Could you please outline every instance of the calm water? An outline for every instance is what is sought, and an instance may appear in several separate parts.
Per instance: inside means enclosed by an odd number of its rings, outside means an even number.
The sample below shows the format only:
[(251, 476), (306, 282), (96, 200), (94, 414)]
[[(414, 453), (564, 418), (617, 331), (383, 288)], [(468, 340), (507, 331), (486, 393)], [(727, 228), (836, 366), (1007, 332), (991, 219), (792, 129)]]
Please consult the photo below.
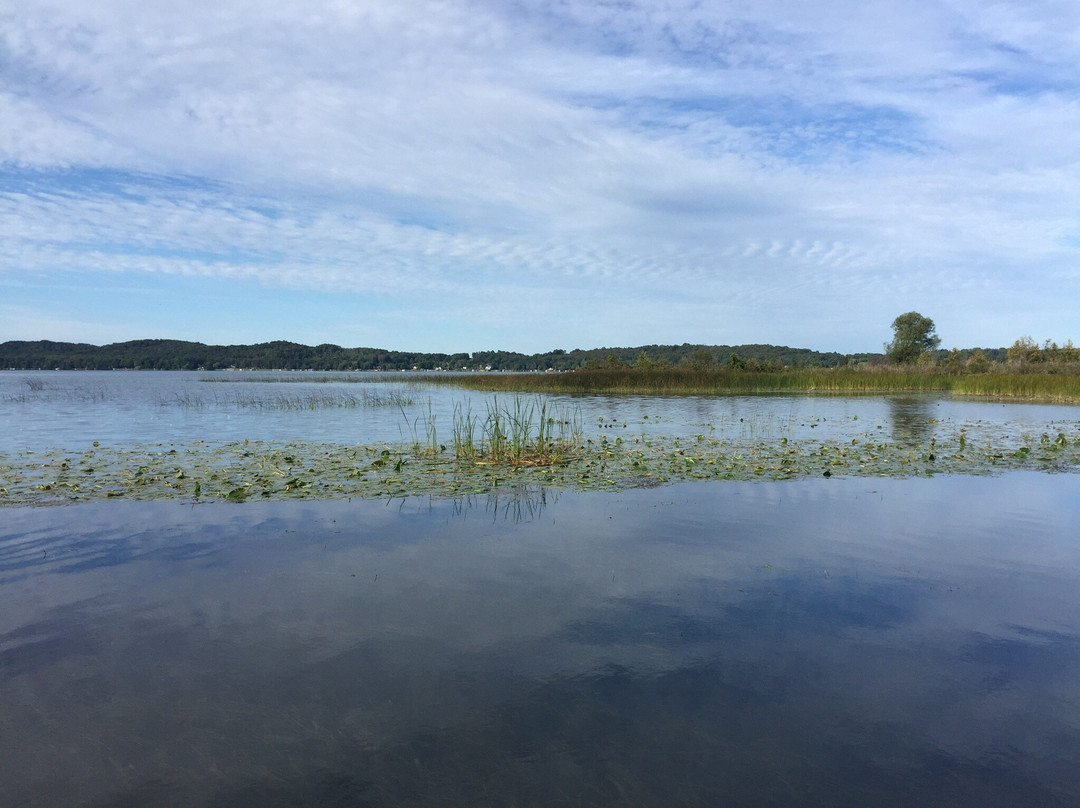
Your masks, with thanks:
[(0, 525), (0, 806), (573, 805), (1074, 806), (1080, 804), (1080, 476), (1015, 472), (1004, 476), (690, 484), (621, 494), (521, 492), (514, 498), (432, 502), (424, 500), (200, 505), (116, 502), (3, 510)]
[[(292, 440), (371, 445), (425, 440), (425, 420), (433, 418), (440, 441), (450, 442), (456, 405), (483, 417), (494, 395), (425, 385), (409, 374), (336, 374), (341, 381), (326, 383), (297, 380), (326, 378), (329, 374), (205, 372), (39, 372), (1, 371), (0, 380), (0, 453), (54, 448), (75, 451), (85, 450), (94, 440), (106, 445), (273, 440)], [(1080, 428), (1080, 407), (965, 401), (933, 396), (831, 397), (798, 395), (723, 397), (548, 397), (548, 401), (579, 418), (586, 433), (617, 436), (702, 434), (731, 439), (817, 438), (887, 438), (904, 443), (920, 443), (966, 426), (972, 443), (985, 433), (999, 443), (1003, 437)], [(350, 397), (361, 400), (366, 396), (408, 400), (405, 404), (335, 406)], [(254, 383), (250, 379), (274, 379), (278, 383)], [(513, 399), (505, 395), (498, 398), (506, 407)]]
[[(224, 806), (577, 805), (1080, 806), (1080, 475), (1013, 472), (1002, 476), (691, 484), (613, 494), (525, 491), (482, 499), (222, 504), (103, 502), (60, 507), (0, 509), (0, 806)], [(492, 397), (408, 381), (248, 383), (238, 373), (0, 373), (0, 453), (191, 441), (302, 440), (360, 444), (401, 443), (424, 417), (448, 437), (456, 404), (483, 414)], [(553, 398), (574, 411), (589, 434), (712, 436), (739, 439), (885, 437), (917, 445), (959, 428), (1000, 441), (1080, 426), (1080, 408), (966, 402), (931, 396), (844, 398), (777, 396), (729, 398)], [(365, 394), (409, 399), (402, 405), (333, 406)]]

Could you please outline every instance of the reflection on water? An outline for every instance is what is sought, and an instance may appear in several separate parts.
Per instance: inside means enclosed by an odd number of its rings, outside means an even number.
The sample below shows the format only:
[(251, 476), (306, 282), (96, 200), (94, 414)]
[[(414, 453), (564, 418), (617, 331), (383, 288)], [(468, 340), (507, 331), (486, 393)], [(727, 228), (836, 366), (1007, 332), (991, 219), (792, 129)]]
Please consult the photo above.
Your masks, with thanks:
[(914, 396), (906, 397), (894, 396), (885, 399), (888, 405), (892, 439), (899, 443), (910, 446), (922, 445), (929, 442), (933, 434), (933, 400), (923, 396)]
[(1073, 475), (1009, 474), (1001, 477), (699, 484), (613, 494), (550, 494), (535, 488), (493, 498), (190, 506), (173, 503), (102, 503), (61, 508), (7, 509), (0, 536), (0, 805), (691, 805), (1076, 805), (1080, 799), (1074, 768), (1080, 743), (1080, 588), (1080, 500)]
[(540, 486), (521, 485), (505, 490), (451, 499), (454, 514), (464, 518), (472, 514), (483, 514), (495, 521), (501, 519), (517, 523), (531, 521), (541, 518), (548, 504), (558, 502), (560, 492), (552, 491)]

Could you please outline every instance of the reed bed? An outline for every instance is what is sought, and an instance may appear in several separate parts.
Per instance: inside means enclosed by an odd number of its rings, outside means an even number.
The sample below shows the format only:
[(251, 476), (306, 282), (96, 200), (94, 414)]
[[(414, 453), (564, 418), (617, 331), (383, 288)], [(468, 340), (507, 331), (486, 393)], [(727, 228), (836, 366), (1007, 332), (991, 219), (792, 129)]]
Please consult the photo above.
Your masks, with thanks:
[(1080, 403), (1080, 376), (1068, 374), (1014, 373), (1009, 372), (963, 375), (952, 375), (936, 369), (849, 368), (788, 369), (777, 371), (753, 371), (722, 367), (706, 369), (675, 368), (658, 369), (612, 368), (582, 370), (568, 373), (527, 374), (478, 374), (448, 377), (432, 377), (429, 382), (490, 391), (611, 395), (744, 395), (799, 392), (829, 394), (867, 394), (901, 392), (940, 392), (975, 396)]
[(381, 372), (359, 371), (318, 372), (302, 371), (274, 372), (254, 372), (244, 371), (223, 373), (219, 375), (203, 376), (198, 380), (203, 383), (215, 384), (399, 384), (403, 381), (410, 382), (422, 373), (417, 371)]
[(380, 393), (365, 391), (360, 395), (342, 391), (287, 393), (268, 395), (233, 393), (206, 395), (195, 395), (187, 393), (161, 398), (158, 403), (162, 406), (179, 407), (185, 409), (234, 409), (272, 411), (305, 411), (309, 410), (375, 407), (400, 407), (411, 406), (417, 403), (417, 397), (400, 392)]
[(89, 404), (103, 402), (115, 397), (115, 393), (103, 386), (93, 387), (89, 386), (59, 387), (48, 385), (37, 380), (31, 380), (26, 382), (27, 389), (0, 395), (0, 402), (16, 404), (31, 404), (56, 401)]
[(1049, 373), (990, 373), (955, 378), (951, 392), (964, 395), (1025, 399), (1063, 403), (1080, 403), (1080, 375)]

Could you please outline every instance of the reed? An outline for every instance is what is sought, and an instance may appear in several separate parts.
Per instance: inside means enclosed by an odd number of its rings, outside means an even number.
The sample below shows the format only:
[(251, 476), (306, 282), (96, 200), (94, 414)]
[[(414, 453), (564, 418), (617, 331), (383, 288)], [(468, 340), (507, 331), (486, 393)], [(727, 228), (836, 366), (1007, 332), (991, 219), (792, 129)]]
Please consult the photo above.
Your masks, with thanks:
[(414, 405), (419, 400), (415, 397), (401, 392), (380, 393), (365, 391), (360, 395), (342, 391), (326, 391), (327, 392), (279, 393), (271, 395), (233, 392), (226, 393), (216, 392), (212, 395), (200, 395), (187, 392), (159, 398), (158, 405), (179, 407), (185, 409), (227, 409), (277, 411), (297, 411), (330, 409), (374, 407), (401, 407)]
[(967, 395), (1047, 401), (1058, 403), (1080, 403), (1080, 375), (1049, 373), (989, 373), (956, 378), (952, 392)]
[[(410, 433), (408, 441), (410, 449), (415, 456), (433, 456), (438, 454), (446, 448), (438, 442), (436, 423), (436, 418), (429, 399), (426, 414), (421, 414), (411, 421), (403, 405), (399, 408)], [(423, 438), (420, 437), (422, 429)]]
[(456, 459), (468, 463), (473, 463), (477, 460), (481, 453), (476, 437), (476, 432), (479, 421), (478, 417), (473, 414), (470, 407), (455, 403), (453, 416), (452, 445)]
[(904, 392), (941, 392), (962, 395), (1080, 403), (1080, 375), (1004, 372), (953, 376), (938, 369), (882, 367), (790, 369), (775, 371), (753, 371), (722, 367), (710, 368), (672, 368), (656, 369), (618, 368), (591, 369), (565, 373), (529, 374), (478, 374), (430, 379), (432, 383), (498, 392), (615, 395), (743, 395), (796, 392), (834, 394), (866, 394)]
[(519, 466), (552, 465), (569, 460), (583, 445), (583, 430), (579, 412), (559, 407), (541, 399), (528, 399), (516, 395), (511, 405), (500, 404), (497, 398), (488, 405), (486, 416), (482, 419), (472, 413), (471, 408), (455, 406), (452, 444), (457, 460), (468, 463), (495, 463)]

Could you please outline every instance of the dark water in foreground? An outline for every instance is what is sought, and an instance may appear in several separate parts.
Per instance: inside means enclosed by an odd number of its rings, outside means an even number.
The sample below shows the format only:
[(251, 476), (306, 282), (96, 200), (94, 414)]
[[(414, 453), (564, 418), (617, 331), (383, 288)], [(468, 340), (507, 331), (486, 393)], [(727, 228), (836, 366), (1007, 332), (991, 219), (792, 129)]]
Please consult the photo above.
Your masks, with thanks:
[(1006, 476), (699, 484), (613, 494), (564, 494), (466, 502), (296, 502), (231, 505), (114, 502), (54, 508), (4, 509), (0, 529), (0, 806), (676, 805), (991, 806), (1080, 805), (1080, 476), (1015, 473)]

